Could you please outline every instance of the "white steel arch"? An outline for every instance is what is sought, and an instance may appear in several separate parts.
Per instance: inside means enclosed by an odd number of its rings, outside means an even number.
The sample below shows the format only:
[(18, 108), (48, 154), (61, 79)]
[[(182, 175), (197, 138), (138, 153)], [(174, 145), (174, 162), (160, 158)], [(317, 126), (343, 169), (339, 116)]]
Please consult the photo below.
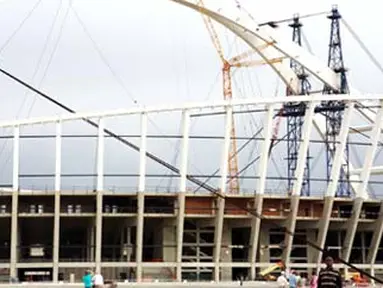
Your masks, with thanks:
[[(283, 41), (275, 29), (267, 26), (258, 26), (257, 24), (246, 19), (237, 13), (238, 10), (223, 11), (219, 14), (213, 11), (192, 3), (186, 0), (170, 0), (204, 14), (210, 17), (227, 28), (243, 40), (263, 58), (284, 82), (287, 85), (295, 92), (297, 92), (298, 79), (293, 70), (285, 63), (271, 63), (269, 59), (273, 59), (284, 56), (297, 62), (320, 81), (336, 90), (340, 88), (340, 82), (337, 75), (319, 59), (292, 41)], [(324, 140), (325, 134), (325, 120), (324, 115), (316, 114), (314, 118), (314, 125)], [(356, 183), (360, 180), (358, 175), (350, 175), (353, 184), (350, 185), (356, 194), (357, 188)], [(375, 116), (373, 112), (369, 111), (364, 111), (363, 116), (372, 123)], [(354, 94), (359, 92), (350, 86), (350, 91)], [(354, 170), (351, 162), (350, 164), (350, 170)], [(359, 195), (365, 198), (369, 195)]]

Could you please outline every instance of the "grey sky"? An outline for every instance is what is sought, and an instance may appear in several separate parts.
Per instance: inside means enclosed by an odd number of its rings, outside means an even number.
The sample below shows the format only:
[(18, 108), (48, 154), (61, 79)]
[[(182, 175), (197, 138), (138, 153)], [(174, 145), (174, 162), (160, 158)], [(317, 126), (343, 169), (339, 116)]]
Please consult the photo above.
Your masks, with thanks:
[[(1, 51), (1, 66), (77, 110), (96, 110), (169, 103), (218, 99), (222, 97), (220, 70), (221, 65), (200, 15), (193, 11), (167, 0), (76, 0), (70, 1), (42, 0), (33, 13), (14, 37)], [(378, 0), (368, 2), (368, 6), (360, 1), (289, 1), (279, 0), (259, 1), (241, 0), (241, 4), (260, 22), (288, 18), (298, 11), (301, 15), (331, 9), (332, 4), (337, 3), (342, 14), (380, 62), (383, 63), (381, 32), (383, 3)], [(0, 83), (3, 92), (0, 119), (49, 115), (62, 112), (58, 109), (7, 79), (1, 76)], [(350, 83), (362, 91), (379, 93), (383, 91), (382, 76), (342, 25), (346, 65), (350, 68)], [(277, 79), (267, 66), (235, 72), (234, 97), (271, 97), (275, 94)], [(0, 2), (0, 26), (4, 28), (0, 34), (0, 50), (38, 0), (5, 0)], [(329, 38), (329, 21), (323, 16), (305, 20), (304, 32), (314, 52), (325, 61)], [(95, 146), (84, 140), (80, 148), (75, 144), (71, 144), (74, 150), (69, 150), (63, 165), (67, 171), (89, 171), (95, 167), (90, 161), (94, 156)], [(22, 168), (30, 173), (35, 170), (35, 162), (41, 162), (38, 172), (53, 171), (53, 146), (49, 145), (39, 151), (35, 145), (24, 147)], [(233, 56), (246, 49), (240, 40), (234, 38), (230, 33), (216, 25), (227, 56)], [(204, 167), (204, 174), (210, 174), (219, 164), (219, 152), (213, 144), (199, 143), (202, 154), (217, 154), (213, 163), (202, 163), (203, 155), (195, 156), (195, 166)], [(133, 173), (139, 157), (130, 151), (126, 161), (121, 161), (122, 154), (111, 153), (106, 162), (109, 168), (128, 167)], [(178, 132), (178, 124), (169, 126), (169, 119), (159, 117), (153, 120), (157, 125), (150, 124), (149, 130), (153, 133)], [(170, 143), (164, 140), (161, 145), (158, 141), (148, 146), (171, 162), (174, 150), (166, 150)], [(6, 162), (11, 148), (9, 144), (0, 155), (0, 166), (6, 166), (0, 179), (6, 183), (9, 176), (11, 162)], [(198, 121), (191, 131), (195, 134), (218, 133), (213, 123)], [(129, 130), (125, 124), (110, 123), (111, 127), (125, 133), (138, 133), (137, 121), (130, 121)], [(235, 0), (205, 0), (207, 6), (216, 9), (221, 6), (235, 7)], [(238, 125), (239, 134), (251, 135), (250, 128), (246, 126), (248, 119)], [(88, 160), (81, 160), (81, 166), (74, 164), (71, 156), (80, 154)], [(121, 150), (121, 145), (111, 143), (111, 151)], [(47, 38), (56, 14), (59, 13), (51, 35)], [(87, 35), (77, 17), (76, 12), (92, 39)], [(292, 33), (289, 29), (282, 28), (287, 38)], [(105, 58), (101, 59), (94, 42)], [(283, 94), (283, 87), (279, 86), (278, 94)], [(92, 145), (92, 149), (83, 149), (84, 145)], [(113, 74), (105, 63), (112, 68)], [(4, 142), (0, 141), (0, 149)], [(51, 127), (44, 130), (52, 131)]]

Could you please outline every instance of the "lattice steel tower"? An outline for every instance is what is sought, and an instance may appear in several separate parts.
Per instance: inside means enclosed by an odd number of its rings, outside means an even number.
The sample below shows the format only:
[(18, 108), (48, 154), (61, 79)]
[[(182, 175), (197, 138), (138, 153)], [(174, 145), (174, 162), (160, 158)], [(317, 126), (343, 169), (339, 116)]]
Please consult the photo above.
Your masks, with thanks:
[[(297, 165), (299, 149), (302, 133), (302, 128), (304, 120), (304, 116), (306, 107), (305, 103), (301, 102), (290, 102), (284, 106), (284, 115), (287, 121), (287, 158), (288, 166), (287, 164), (288, 174), (288, 190), (291, 194), (294, 183), (295, 172)], [(299, 93), (297, 94), (304, 95), (309, 94), (311, 86), (308, 80), (308, 75), (300, 64), (291, 59), (290, 66), (298, 77), (299, 81)], [(301, 195), (310, 196), (310, 181), (309, 151), (307, 154), (303, 180), (301, 191)], [(301, 46), (301, 27), (303, 26), (298, 16), (294, 16), (293, 23), (288, 25), (293, 28), (293, 42), (294, 42)], [(292, 95), (290, 89), (287, 89), (287, 95)]]
[[(331, 20), (331, 31), (328, 56), (328, 66), (339, 76), (340, 82), (340, 90), (336, 91), (329, 86), (325, 86), (322, 93), (329, 94), (337, 93), (342, 94), (347, 94), (349, 91), (347, 82), (346, 71), (344, 64), (340, 33), (340, 22), (341, 16), (338, 10), (337, 6), (333, 6), (331, 14), (327, 18)], [(336, 147), (336, 138), (340, 131), (345, 105), (343, 101), (328, 101), (322, 103), (324, 114), (326, 117), (326, 136), (325, 134), (326, 148), (327, 176), (327, 182), (330, 181), (333, 157)], [(349, 143), (347, 140), (344, 158), (346, 162), (342, 164), (339, 182), (336, 193), (337, 196), (350, 196), (349, 169)]]

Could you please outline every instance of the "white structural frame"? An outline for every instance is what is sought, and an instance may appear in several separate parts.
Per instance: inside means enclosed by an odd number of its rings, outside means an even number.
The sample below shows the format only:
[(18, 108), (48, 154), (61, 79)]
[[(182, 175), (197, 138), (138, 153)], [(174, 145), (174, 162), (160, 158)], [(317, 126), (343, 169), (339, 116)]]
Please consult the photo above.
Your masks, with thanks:
[[(267, 173), (268, 159), (269, 159), (268, 155), (271, 144), (272, 131), (273, 125), (273, 120), (275, 108), (275, 104), (271, 104), (267, 106), (267, 112), (265, 122), (265, 138), (263, 142), (262, 149), (258, 166), (257, 173), (259, 177), (258, 181), (257, 186), (256, 194), (254, 198), (254, 204), (253, 208), (255, 212), (260, 215), (262, 214), (263, 201), (262, 197), (265, 190)], [(251, 279), (255, 279), (256, 275), (256, 266), (255, 266), (257, 254), (261, 220), (259, 217), (252, 217), (251, 222), (250, 242), (251, 246), (249, 256), (249, 262), (251, 263), (250, 272)]]
[[(310, 142), (310, 136), (312, 131), (314, 114), (315, 108), (318, 104), (318, 102), (310, 102), (310, 103), (304, 117), (303, 131), (301, 137), (301, 144), (299, 148), (298, 157), (298, 161), (297, 166), (295, 172), (295, 177), (290, 205), (290, 211), (289, 216), (287, 220), (286, 227), (288, 231), (295, 231), (296, 220), (298, 213), (299, 203), (299, 199), (303, 181), (306, 157)], [(289, 263), (293, 242), (293, 235), (288, 234), (285, 236), (285, 240), (284, 259), (285, 263)]]
[[(317, 102), (326, 101), (349, 101), (353, 102), (370, 101), (376, 101), (369, 104), (374, 105), (383, 98), (383, 94), (373, 93), (352, 93), (348, 94), (330, 94), (296, 95), (277, 97), (272, 96), (268, 97), (258, 97), (242, 99), (221, 100), (215, 101), (193, 102), (175, 105), (160, 105), (137, 108), (127, 108), (111, 110), (83, 112), (79, 112), (75, 114), (69, 113), (58, 115), (42, 117), (37, 117), (24, 119), (0, 121), (0, 128), (17, 127), (54, 123), (59, 121), (63, 122), (86, 119), (111, 118), (121, 116), (138, 115), (143, 113), (150, 114), (189, 111), (192, 116), (192, 112), (200, 112), (201, 109), (212, 111), (212, 110), (223, 109), (227, 106), (231, 106), (234, 108), (248, 108), (252, 106), (265, 106), (269, 104), (281, 104), (292, 102), (309, 102), (313, 101)], [(376, 117), (374, 113), (373, 119)]]
[(361, 175), (360, 174), (362, 183), (358, 183), (357, 197), (354, 201), (353, 205), (352, 214), (348, 221), (349, 223), (349, 230), (347, 228), (344, 242), (343, 259), (349, 261), (352, 249), (361, 211), (362, 211), (363, 201), (369, 198), (367, 191), (367, 188), (370, 177), (371, 171), (378, 146), (378, 142), (381, 137), (381, 132), (383, 116), (383, 101), (381, 100), (375, 119), (376, 124), (371, 133), (371, 147), (368, 148), (366, 153)]
[[(226, 113), (225, 117), (224, 140), (221, 157), (220, 175), (221, 173), (220, 182), (220, 194), (224, 196), (226, 192), (228, 165), (230, 146), (230, 139), (232, 126), (233, 108), (232, 106), (225, 106)], [(225, 206), (225, 198), (221, 197), (216, 198), (217, 203), (217, 207), (218, 207), (215, 219), (215, 223), (214, 242), (215, 244), (213, 260), (215, 264), (214, 275), (214, 280), (219, 282), (220, 270), (219, 264), (221, 257), (221, 252), (223, 227)]]
[(177, 263), (176, 272), (176, 277), (177, 281), (182, 281), (182, 262), (183, 240), (184, 227), (185, 211), (185, 198), (187, 179), (187, 169), (188, 163), (189, 143), (190, 121), (190, 112), (186, 110), (182, 112), (182, 136), (181, 153), (180, 176), (179, 184), (178, 205), (177, 224), (176, 265)]
[[(325, 195), (325, 203), (323, 211), (323, 219), (319, 227), (318, 235), (317, 240), (317, 245), (320, 247), (324, 247), (330, 222), (331, 212), (332, 212), (333, 204), (334, 199), (339, 181), (340, 171), (341, 173), (342, 156), (344, 152), (346, 145), (350, 129), (349, 128), (352, 117), (355, 110), (355, 104), (348, 101), (346, 104), (346, 108), (341, 126), (340, 132), (337, 138), (338, 143), (335, 152), (333, 164), (331, 172), (331, 177), (332, 181), (328, 185)], [(322, 258), (322, 252), (318, 250), (318, 255), (315, 260), (319, 264)]]
[[(86, 112), (75, 115), (71, 114), (50, 117), (0, 122), (0, 128), (14, 126), (14, 154), (13, 181), (14, 185), (12, 209), (11, 262), (11, 275), (16, 275), (17, 255), (17, 233), (12, 232), (17, 230), (17, 200), (19, 192), (18, 178), (19, 160), (19, 147), (20, 129), (25, 126), (35, 125), (56, 124), (56, 157), (62, 157), (61, 148), (61, 126), (68, 122), (84, 119), (94, 119), (99, 121), (98, 133), (97, 172), (97, 198), (95, 267), (98, 272), (102, 265), (101, 253), (102, 245), (102, 200), (104, 187), (102, 178), (104, 173), (103, 169), (105, 122), (109, 118), (124, 116), (141, 115), (141, 129), (140, 162), (137, 194), (138, 202), (137, 212), (136, 259), (136, 274), (138, 282), (142, 281), (143, 269), (149, 264), (142, 262), (142, 248), (144, 209), (145, 177), (147, 129), (147, 119), (150, 114), (172, 112), (182, 114), (182, 147), (178, 205), (177, 226), (177, 251), (175, 257), (175, 263), (170, 263), (177, 271), (176, 279), (181, 280), (182, 267), (186, 267), (182, 260), (183, 227), (184, 219), (186, 184), (188, 172), (188, 161), (190, 118), (193, 113), (220, 111), (226, 111), (224, 136), (225, 140), (222, 148), (221, 171), (227, 171), (227, 162), (230, 143), (231, 117), (234, 112), (254, 108), (265, 111), (265, 133), (261, 157), (258, 168), (258, 174), (259, 178), (254, 199), (254, 208), (257, 213), (262, 214), (262, 204), (268, 165), (268, 152), (271, 140), (273, 112), (277, 110), (284, 104), (298, 99), (310, 107), (306, 115), (306, 125), (302, 137), (303, 142), (300, 153), (300, 159), (305, 153), (310, 137), (314, 107), (320, 102), (332, 97), (347, 103), (346, 111), (338, 141), (338, 150), (334, 157), (333, 177), (337, 180), (342, 159), (342, 148), (345, 144), (355, 104), (362, 100), (377, 102), (383, 102), (383, 94), (352, 95), (328, 95), (294, 96), (275, 98), (259, 98), (213, 102), (193, 103), (172, 106), (122, 109), (112, 111)], [(231, 267), (228, 262), (221, 262), (222, 250), (222, 236), (225, 218), (224, 198), (218, 197), (217, 212), (215, 219), (215, 248), (212, 263), (192, 263), (198, 266), (209, 265), (214, 268), (214, 280), (219, 281), (222, 274), (220, 268)], [(252, 278), (254, 277), (256, 269), (260, 264), (256, 262), (256, 255), (260, 232), (260, 218), (251, 217), (251, 237), (250, 241), (253, 245), (249, 254), (249, 262), (242, 264), (250, 268)], [(367, 182), (373, 168), (370, 160), (376, 152), (375, 145), (382, 126), (378, 125), (374, 130), (374, 137), (368, 141), (375, 147), (367, 160), (363, 172)], [(55, 189), (61, 188), (60, 181), (61, 159), (56, 159), (55, 172)], [(220, 185), (221, 193), (225, 197), (227, 173), (221, 173)], [(54, 261), (53, 265), (55, 274), (60, 266), (58, 250), (54, 254)], [(333, 196), (335, 184), (331, 184), (327, 193)], [(298, 195), (300, 183), (297, 179), (294, 195)], [(383, 123), (380, 111), (376, 119), (379, 123)], [(296, 178), (301, 178), (301, 168), (296, 171)], [(59, 211), (59, 202), (55, 202), (55, 211)], [(55, 231), (54, 243), (58, 243), (57, 231)], [(55, 222), (60, 218), (56, 215)], [(57, 223), (55, 230), (60, 228)], [(370, 259), (376, 258), (372, 255)], [(380, 234), (374, 237), (379, 238)]]

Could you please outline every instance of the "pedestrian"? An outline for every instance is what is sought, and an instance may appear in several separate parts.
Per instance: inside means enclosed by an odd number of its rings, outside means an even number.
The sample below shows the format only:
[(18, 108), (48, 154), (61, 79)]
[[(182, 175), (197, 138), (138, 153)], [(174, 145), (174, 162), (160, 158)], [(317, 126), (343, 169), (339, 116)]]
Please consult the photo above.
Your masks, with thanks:
[(284, 271), (282, 271), (280, 275), (277, 279), (277, 284), (279, 288), (288, 288), (289, 286), (289, 282), (287, 281), (286, 276)]
[(310, 288), (317, 288), (318, 281), (318, 277), (316, 271), (313, 271), (311, 276), (310, 283)]
[(341, 288), (342, 286), (342, 281), (341, 276), (339, 272), (333, 268), (333, 258), (331, 257), (326, 257), (325, 261), (326, 267), (319, 272), (318, 283), (317, 288)]
[(95, 275), (94, 274), (92, 281), (93, 279), (93, 284), (95, 288), (102, 288), (104, 284), (104, 280), (102, 275), (100, 274), (102, 273), (96, 272)]
[(290, 288), (296, 288), (297, 286), (297, 276), (295, 271), (292, 271), (293, 272), (289, 275), (288, 279), (289, 285)]
[(82, 281), (83, 283), (85, 288), (92, 288), (93, 283), (92, 282), (92, 276), (90, 272), (91, 271), (85, 271), (83, 278), (82, 276)]

